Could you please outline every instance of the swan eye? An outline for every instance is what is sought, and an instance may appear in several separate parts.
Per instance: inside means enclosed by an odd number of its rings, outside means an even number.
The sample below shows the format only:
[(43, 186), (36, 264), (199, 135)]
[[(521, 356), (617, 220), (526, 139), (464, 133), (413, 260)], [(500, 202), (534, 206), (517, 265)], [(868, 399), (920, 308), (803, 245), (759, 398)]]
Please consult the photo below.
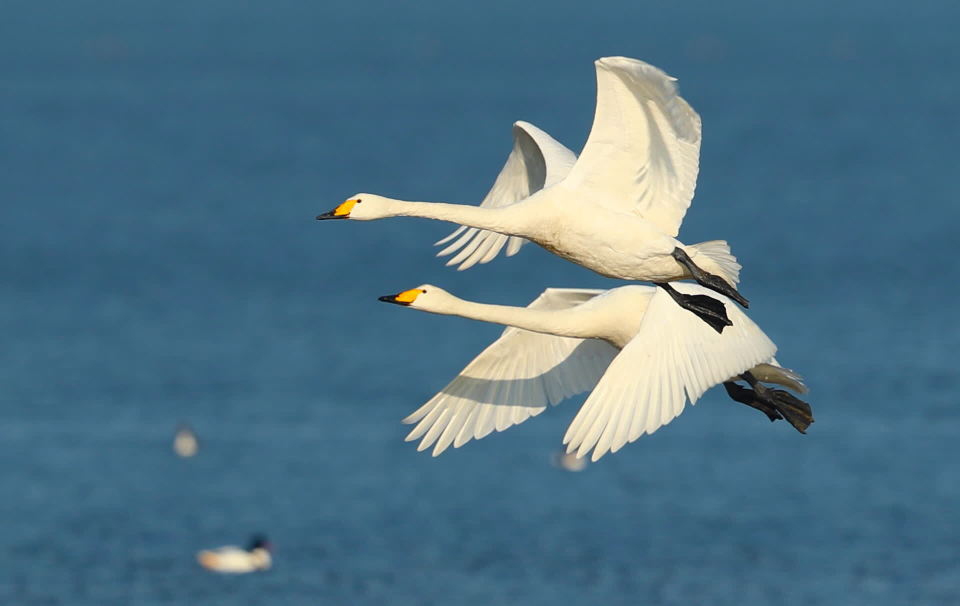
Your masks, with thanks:
[(362, 203), (362, 199), (356, 199), (356, 203)]
[(427, 293), (427, 290), (425, 289), (421, 289), (421, 292), (425, 294)]

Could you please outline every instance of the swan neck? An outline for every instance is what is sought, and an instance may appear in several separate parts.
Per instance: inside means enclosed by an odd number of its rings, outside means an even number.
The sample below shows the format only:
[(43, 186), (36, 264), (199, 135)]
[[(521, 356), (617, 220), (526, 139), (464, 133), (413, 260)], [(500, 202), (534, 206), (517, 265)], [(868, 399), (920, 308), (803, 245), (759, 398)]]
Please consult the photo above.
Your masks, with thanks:
[(427, 202), (394, 200), (393, 204), (396, 216), (410, 216), (450, 222), (466, 226), (513, 235), (516, 227), (506, 224), (504, 209), (485, 208), (477, 206), (436, 202)]
[(447, 310), (439, 312), (485, 322), (510, 326), (535, 332), (560, 336), (586, 338), (590, 336), (582, 333), (583, 326), (568, 314), (562, 311), (550, 311), (508, 306), (477, 303), (458, 299), (455, 305), (451, 305)]

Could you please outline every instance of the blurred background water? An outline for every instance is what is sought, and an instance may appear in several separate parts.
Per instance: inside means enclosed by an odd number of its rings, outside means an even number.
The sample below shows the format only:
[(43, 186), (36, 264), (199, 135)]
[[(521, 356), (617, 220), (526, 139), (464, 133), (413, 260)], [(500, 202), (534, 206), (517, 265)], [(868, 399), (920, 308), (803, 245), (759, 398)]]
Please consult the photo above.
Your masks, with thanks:
[[(0, 12), (0, 492), (0, 604), (731, 604), (949, 604), (960, 597), (956, 385), (958, 267), (956, 263), (960, 5), (953, 2), (501, 2), (454, 5), (445, 2), (5, 1)], [(451, 227), (420, 220), (319, 224), (312, 217), (360, 190), (406, 198), (476, 202), (483, 196), (510, 149), (511, 121), (526, 118), (578, 150), (593, 119), (593, 59), (613, 53), (643, 58), (680, 78), (682, 93), (703, 116), (704, 142), (697, 196), (680, 233), (685, 242), (725, 237), (745, 266), (742, 285), (752, 316), (780, 345), (780, 361), (807, 376), (817, 421), (805, 437), (713, 391), (674, 423), (575, 475), (548, 464), (581, 397), (518, 427), (433, 459), (406, 443), (400, 419), (438, 390), (499, 332), (498, 328), (378, 304), (375, 297), (431, 281), (467, 298), (520, 305), (548, 286), (604, 287), (615, 284), (529, 246), (516, 257), (459, 273), (443, 267), (429, 245)], [(200, 548), (244, 541), (255, 530), (268, 533), (276, 547), (274, 569), (246, 577), (221, 577), (199, 569), (192, 556)], [(169, 448), (177, 421), (192, 423), (202, 442), (198, 457), (178, 460)]]

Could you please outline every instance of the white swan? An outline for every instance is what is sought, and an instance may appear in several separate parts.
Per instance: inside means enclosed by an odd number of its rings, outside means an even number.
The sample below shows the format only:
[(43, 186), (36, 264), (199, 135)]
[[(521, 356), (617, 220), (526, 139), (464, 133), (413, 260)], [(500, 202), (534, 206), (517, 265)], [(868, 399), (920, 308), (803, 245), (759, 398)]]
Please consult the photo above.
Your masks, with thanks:
[(217, 572), (239, 574), (269, 569), (272, 564), (271, 545), (263, 535), (254, 535), (246, 549), (235, 546), (226, 546), (210, 550), (202, 550), (197, 555), (197, 560), (203, 567)]
[(481, 206), (405, 201), (364, 193), (357, 194), (316, 219), (370, 220), (398, 216), (414, 216), (459, 223), (468, 231), (440, 254), (463, 248), (451, 263), (461, 263), (461, 269), (493, 259), (507, 243), (507, 255), (515, 253), (525, 238), (558, 255), (608, 277), (655, 282), (663, 286), (677, 302), (704, 319), (719, 331), (729, 324), (724, 308), (708, 297), (683, 295), (667, 286), (666, 282), (690, 278), (747, 306), (748, 302), (735, 289), (741, 267), (723, 240), (686, 245), (676, 239), (682, 219), (693, 197), (699, 162), (701, 122), (696, 112), (677, 93), (673, 78), (643, 61), (621, 57), (609, 57), (596, 60), (597, 100), (594, 123), (581, 155), (571, 166), (572, 153), (541, 130), (519, 121), (514, 127), (515, 147), (492, 189)]
[[(434, 446), (433, 455), (519, 423), (570, 396), (593, 390), (563, 437), (568, 450), (582, 457), (592, 449), (594, 461), (673, 420), (682, 410), (687, 400), (693, 403), (710, 387), (724, 382), (730, 396), (763, 412), (772, 420), (785, 418), (802, 433), (813, 420), (809, 405), (785, 392), (761, 385), (764, 381), (806, 392), (800, 376), (779, 366), (773, 357), (777, 347), (740, 309), (730, 304), (733, 326), (720, 335), (675, 305), (662, 289), (634, 284), (609, 290), (547, 289), (527, 307), (488, 305), (463, 300), (433, 285), (423, 285), (379, 300), (439, 314), (452, 315), (507, 325), (507, 329), (439, 393), (403, 421), (417, 424), (406, 440), (422, 439), (418, 451)], [(684, 294), (705, 295), (707, 288), (683, 282), (675, 287)], [(751, 390), (732, 383), (739, 378), (749, 382)]]

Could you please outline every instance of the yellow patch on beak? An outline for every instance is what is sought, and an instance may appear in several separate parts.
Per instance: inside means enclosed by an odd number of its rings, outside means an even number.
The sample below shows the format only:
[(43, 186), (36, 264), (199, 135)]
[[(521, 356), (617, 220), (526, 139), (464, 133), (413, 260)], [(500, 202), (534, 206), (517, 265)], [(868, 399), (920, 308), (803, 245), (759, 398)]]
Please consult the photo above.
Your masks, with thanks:
[(344, 202), (340, 205), (333, 211), (333, 215), (338, 217), (345, 216), (349, 215), (349, 214), (358, 201), (357, 199), (349, 199)]
[(400, 303), (404, 303), (408, 304), (414, 302), (419, 295), (423, 292), (421, 289), (411, 289), (400, 293), (395, 296), (395, 300)]

